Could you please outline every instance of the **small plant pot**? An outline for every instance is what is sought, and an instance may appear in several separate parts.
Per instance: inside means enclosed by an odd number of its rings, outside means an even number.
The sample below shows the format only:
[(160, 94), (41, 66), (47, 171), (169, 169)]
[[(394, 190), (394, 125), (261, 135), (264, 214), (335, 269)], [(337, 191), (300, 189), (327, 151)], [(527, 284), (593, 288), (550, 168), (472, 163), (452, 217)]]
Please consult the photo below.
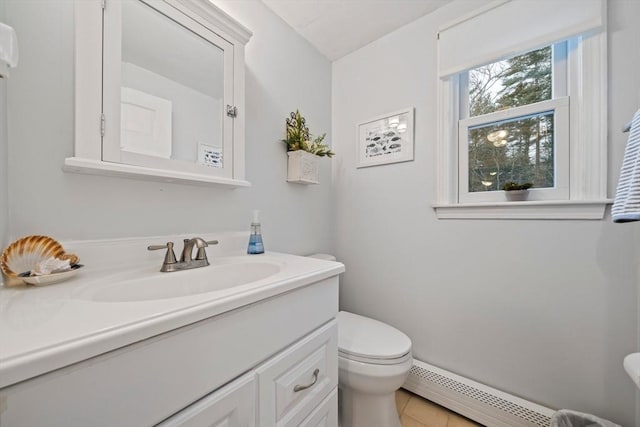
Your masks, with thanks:
[(288, 156), (288, 172), (287, 181), (289, 182), (303, 184), (319, 184), (319, 156), (300, 150), (296, 151), (291, 151), (287, 152)]
[(528, 199), (529, 194), (528, 190), (524, 189), (525, 190), (515, 190), (505, 191), (505, 196), (508, 201), (524, 201)]

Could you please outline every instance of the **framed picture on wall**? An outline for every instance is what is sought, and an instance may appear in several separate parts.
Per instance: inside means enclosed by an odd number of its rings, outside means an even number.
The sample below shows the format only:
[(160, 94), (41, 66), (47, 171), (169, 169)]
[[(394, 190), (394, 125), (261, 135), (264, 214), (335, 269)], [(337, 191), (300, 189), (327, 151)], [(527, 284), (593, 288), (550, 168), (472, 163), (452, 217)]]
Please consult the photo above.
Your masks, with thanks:
[(363, 122), (357, 125), (358, 138), (356, 167), (360, 168), (385, 164), (409, 161), (414, 160), (414, 107), (382, 115)]

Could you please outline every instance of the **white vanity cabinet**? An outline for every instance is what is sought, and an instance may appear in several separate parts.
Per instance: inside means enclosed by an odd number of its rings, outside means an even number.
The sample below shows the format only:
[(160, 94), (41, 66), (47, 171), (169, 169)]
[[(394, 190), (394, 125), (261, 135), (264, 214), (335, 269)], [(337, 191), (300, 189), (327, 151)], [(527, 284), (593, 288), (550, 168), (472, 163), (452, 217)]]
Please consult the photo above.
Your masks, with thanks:
[[(332, 396), (336, 393), (338, 368), (337, 363), (337, 321), (332, 320), (253, 370), (200, 400), (158, 425), (162, 427), (202, 427), (217, 426), (234, 427), (273, 426), (291, 427), (305, 425), (337, 426), (337, 407)], [(319, 424), (323, 419), (326, 424)]]
[(333, 276), (211, 317), (114, 350), (96, 357), (0, 389), (0, 426), (5, 427), (31, 427), (42, 426), (79, 427), (146, 426), (159, 424), (165, 426), (314, 426), (337, 427), (337, 338), (338, 278)]
[(255, 427), (255, 375), (252, 371), (247, 374), (196, 402), (157, 426), (159, 427), (209, 427), (213, 426), (236, 427)]

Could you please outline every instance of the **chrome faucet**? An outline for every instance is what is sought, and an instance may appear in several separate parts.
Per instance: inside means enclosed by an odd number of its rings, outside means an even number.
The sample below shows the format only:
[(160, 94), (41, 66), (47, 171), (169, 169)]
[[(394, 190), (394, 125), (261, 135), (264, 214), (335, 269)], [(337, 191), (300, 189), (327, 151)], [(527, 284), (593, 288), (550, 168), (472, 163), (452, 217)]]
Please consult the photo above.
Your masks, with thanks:
[[(173, 248), (175, 243), (169, 241), (164, 245), (151, 245), (147, 247), (149, 251), (167, 249), (163, 263), (160, 272), (171, 272), (208, 266), (209, 264), (207, 257), (205, 248), (209, 245), (219, 244), (217, 240), (207, 241), (199, 237), (195, 237), (190, 239), (184, 239), (184, 247), (179, 261), (177, 261)], [(193, 252), (194, 247), (198, 249), (194, 260), (193, 256)]]

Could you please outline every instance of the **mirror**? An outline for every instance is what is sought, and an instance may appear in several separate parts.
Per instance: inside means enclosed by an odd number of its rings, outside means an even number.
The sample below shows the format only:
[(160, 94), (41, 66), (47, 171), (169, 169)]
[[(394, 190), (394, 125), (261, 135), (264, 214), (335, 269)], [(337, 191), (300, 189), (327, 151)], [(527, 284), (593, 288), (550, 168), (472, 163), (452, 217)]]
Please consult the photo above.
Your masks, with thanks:
[[(73, 172), (124, 176), (147, 177), (152, 179), (245, 186), (250, 184), (244, 180), (244, 46), (251, 36), (249, 31), (208, 1), (204, 0), (111, 0), (104, 9), (100, 0), (76, 0), (76, 134), (75, 157), (65, 160), (65, 170)], [(99, 115), (101, 124), (100, 133), (96, 136), (95, 119)]]
[(121, 137), (120, 148), (131, 153), (195, 163), (218, 168), (223, 167), (223, 131), (222, 127), (224, 86), (223, 50), (197, 34), (169, 18), (141, 1), (124, 1), (122, 5), (121, 116)]
[(224, 170), (223, 122), (224, 88), (224, 50), (194, 31), (203, 30), (194, 25), (188, 28), (140, 0), (122, 1), (121, 18), (121, 84), (120, 162), (153, 167), (167, 167), (166, 160), (178, 161), (171, 167), (180, 167), (181, 162)]

